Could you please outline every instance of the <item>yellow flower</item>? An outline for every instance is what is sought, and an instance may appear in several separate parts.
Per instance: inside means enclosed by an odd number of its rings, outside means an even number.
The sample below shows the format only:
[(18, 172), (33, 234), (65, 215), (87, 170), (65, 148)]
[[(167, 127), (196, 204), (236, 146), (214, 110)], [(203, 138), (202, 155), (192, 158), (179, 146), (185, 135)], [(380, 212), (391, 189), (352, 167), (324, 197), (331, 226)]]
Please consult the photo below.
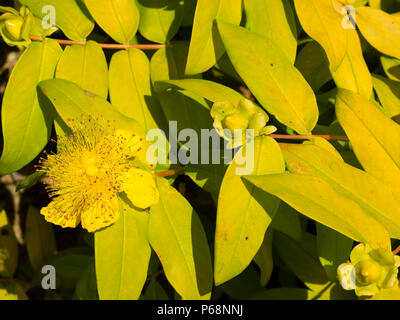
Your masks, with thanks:
[(94, 119), (90, 116), (77, 120), (68, 120), (68, 126), (72, 129), (72, 134), (58, 137), (58, 153), (49, 155), (42, 165), (42, 170), (45, 170), (49, 179), (47, 188), (53, 197), (51, 203), (40, 211), (47, 221), (65, 227), (76, 227), (81, 221), (82, 227), (92, 232), (110, 225), (117, 221), (120, 214), (118, 202), (118, 194), (124, 192), (133, 205), (143, 210), (158, 202), (158, 193), (152, 173), (135, 165), (135, 156), (141, 149), (143, 145), (143, 139), (137, 136), (118, 129), (109, 121), (105, 121), (102, 117)]

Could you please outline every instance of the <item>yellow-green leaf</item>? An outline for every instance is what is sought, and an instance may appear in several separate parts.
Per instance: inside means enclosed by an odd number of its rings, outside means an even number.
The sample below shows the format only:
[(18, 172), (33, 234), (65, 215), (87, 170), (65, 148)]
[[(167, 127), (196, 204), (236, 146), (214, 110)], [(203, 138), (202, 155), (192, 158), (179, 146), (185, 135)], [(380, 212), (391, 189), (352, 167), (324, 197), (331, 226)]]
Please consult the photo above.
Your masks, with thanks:
[(52, 78), (58, 61), (62, 53), (61, 48), (57, 42), (49, 38), (42, 42), (34, 42), (30, 45), (19, 59), (9, 79), (2, 103), (2, 124), (4, 147), (0, 160), (0, 174), (3, 175), (20, 169), (34, 159), (47, 143), (51, 133), (53, 117), (52, 107), (43, 97), (37, 94), (37, 85), (40, 81)]
[(382, 180), (394, 188), (395, 192), (400, 192), (400, 143), (400, 126), (385, 115), (370, 102), (363, 97), (351, 91), (343, 89), (339, 89), (336, 104), (336, 114), (340, 123), (350, 140), (355, 153), (358, 159), (366, 171), (377, 178)]
[(178, 30), (182, 22), (184, 12), (182, 1), (176, 0), (137, 0), (137, 4), (140, 14), (139, 32), (142, 36), (151, 41), (159, 43), (165, 43), (172, 39)]
[(150, 75), (150, 65), (147, 57), (141, 50), (134, 48), (120, 51), (114, 54), (111, 61), (109, 71), (109, 82), (111, 103), (123, 114), (128, 117), (134, 119), (142, 125), (146, 131), (157, 127), (163, 114), (159, 107), (155, 102), (151, 92)]
[(273, 231), (271, 227), (266, 231), (263, 242), (259, 250), (254, 258), (255, 263), (257, 264), (260, 269), (261, 274), (260, 279), (260, 285), (265, 287), (269, 281), (272, 274), (273, 268), (272, 244), (272, 239)]
[(288, 0), (278, 1), (252, 0), (246, 0), (244, 3), (244, 8), (246, 15), (246, 28), (268, 40), (272, 40), (286, 55), (289, 61), (294, 62), (296, 57), (297, 47), (297, 42), (296, 25), (293, 10)]
[(365, 38), (371, 45), (384, 54), (400, 59), (400, 23), (389, 14), (381, 10), (369, 7), (359, 7), (356, 12), (356, 22), (360, 31)]
[(327, 182), (321, 178), (310, 175), (288, 173), (258, 176), (251, 176), (244, 178), (254, 184), (261, 189), (278, 197), (304, 215), (325, 225), (356, 241), (365, 242), (370, 244), (375, 247), (390, 247), (390, 239), (387, 231), (382, 225), (363, 211), (359, 205), (350, 199), (341, 195)]
[(74, 82), (83, 89), (105, 99), (108, 97), (108, 68), (106, 59), (102, 49), (95, 41), (89, 41), (84, 45), (78, 45), (68, 46), (65, 50), (58, 64), (56, 72), (56, 78), (68, 80)]
[(348, 39), (347, 36), (347, 31), (343, 26), (343, 22), (346, 17), (342, 15), (340, 9), (343, 6), (338, 4), (337, 0), (296, 0), (294, 1), (297, 14), (304, 31), (312, 38), (318, 42), (324, 49), (329, 60), (331, 69), (335, 71), (341, 64), (346, 52)]
[(382, 66), (385, 72), (389, 79), (393, 80), (400, 81), (400, 60), (390, 57), (382, 55), (380, 59), (381, 61)]
[(219, 37), (218, 33), (213, 24), (215, 19), (219, 19), (234, 24), (239, 24), (242, 16), (242, 0), (215, 0), (211, 1), (205, 0), (198, 0), (196, 8), (187, 64), (186, 66), (185, 73), (190, 75), (204, 72), (211, 68), (223, 54), (225, 51), (224, 47)]
[(147, 136), (142, 126), (133, 119), (126, 117), (119, 112), (108, 102), (104, 99), (96, 96), (82, 89), (74, 83), (63, 79), (51, 79), (53, 80), (42, 81), (39, 85), (41, 92), (51, 101), (61, 118), (65, 121), (73, 118), (77, 119), (83, 115), (101, 116), (111, 121), (115, 121), (115, 124), (118, 128), (127, 130), (143, 137)]
[(279, 201), (275, 197), (267, 196), (241, 179), (242, 175), (236, 170), (244, 168), (241, 157), (246, 156), (248, 165), (254, 162), (253, 174), (261, 174), (278, 173), (284, 171), (284, 161), (278, 145), (271, 137), (262, 136), (255, 139), (254, 144), (254, 159), (251, 155), (251, 147), (245, 146), (242, 154), (237, 154), (228, 169), (224, 177), (219, 194), (215, 239), (215, 284), (219, 285), (231, 279), (241, 273), (250, 263), (258, 251), (263, 241), (265, 233), (279, 206)]
[(160, 90), (167, 86), (176, 86), (180, 88), (194, 92), (210, 101), (214, 102), (229, 101), (234, 105), (238, 105), (240, 100), (244, 98), (241, 94), (234, 90), (230, 88), (215, 82), (206, 80), (198, 79), (186, 79), (184, 80), (180, 80), (160, 81), (155, 84), (156, 90)]
[(317, 234), (317, 247), (318, 251), (319, 259), (326, 272), (328, 279), (334, 283), (337, 279), (337, 270), (338, 266), (348, 260), (352, 247), (353, 241), (338, 232), (318, 223), (316, 224)]
[(168, 183), (165, 179), (158, 178), (157, 183), (160, 194), (160, 199), (158, 204), (152, 206), (150, 211), (149, 234), (149, 239), (152, 247), (162, 263), (166, 277), (177, 292), (184, 299), (209, 299), (211, 295), (212, 281), (212, 270), (210, 253), (205, 233), (201, 222), (196, 213), (187, 200), (172, 187)]
[(327, 181), (337, 192), (356, 202), (363, 208), (366, 213), (370, 215), (382, 224), (389, 232), (392, 237), (396, 238), (400, 238), (400, 195), (393, 194), (392, 190), (380, 181), (363, 171), (349, 165), (335, 155), (316, 145), (310, 144), (281, 144), (281, 148), (284, 155), (288, 170), (293, 173), (313, 175), (320, 177)]
[(333, 78), (332, 77), (329, 68), (329, 64), (327, 60), (326, 55), (323, 49), (316, 41), (312, 41), (304, 46), (297, 56), (295, 66), (300, 71), (311, 87), (315, 91), (317, 91), (326, 83)]
[(50, 5), (54, 7), (55, 20), (56, 24), (64, 33), (69, 39), (76, 41), (84, 41), (86, 38), (92, 31), (94, 27), (94, 23), (92, 18), (84, 6), (80, 5), (76, 0), (19, 0), (20, 3), (30, 8), (34, 15), (40, 19), (45, 18), (47, 14), (52, 14), (51, 10), (43, 12), (45, 7)]
[(122, 43), (129, 43), (134, 37), (137, 31), (139, 24), (139, 11), (135, 2), (135, 0), (107, 0), (99, 2), (98, 0), (83, 0), (98, 25), (117, 42)]
[(371, 75), (365, 61), (363, 55), (360, 41), (356, 30), (350, 29), (348, 31), (348, 46), (343, 61), (336, 70), (331, 70), (333, 78), (338, 88), (344, 88), (358, 93), (368, 99), (371, 98), (373, 88)]
[(299, 134), (309, 134), (316, 124), (318, 117), (318, 109), (314, 93), (306, 81), (301, 74), (286, 57), (282, 50), (271, 41), (267, 41), (263, 38), (241, 27), (236, 26), (221, 21), (217, 21), (218, 28), (230, 59), (236, 70), (252, 92), (265, 109), (271, 113), (281, 122), (296, 130)]
[(148, 239), (148, 234), (149, 214), (145, 211), (135, 208), (125, 196), (119, 199), (121, 216), (116, 223), (95, 233), (95, 261), (98, 290), (100, 299), (110, 300), (127, 299), (131, 300), (138, 299), (141, 293), (142, 289), (147, 277), (147, 272), (150, 259), (151, 251)]
[(388, 79), (379, 75), (374, 74), (373, 79), (374, 87), (385, 112), (386, 115), (391, 118), (400, 114), (400, 82)]
[(47, 222), (37, 209), (30, 205), (26, 219), (25, 238), (29, 259), (33, 268), (37, 270), (41, 268), (49, 257), (56, 253), (56, 242), (53, 227), (50, 223)]

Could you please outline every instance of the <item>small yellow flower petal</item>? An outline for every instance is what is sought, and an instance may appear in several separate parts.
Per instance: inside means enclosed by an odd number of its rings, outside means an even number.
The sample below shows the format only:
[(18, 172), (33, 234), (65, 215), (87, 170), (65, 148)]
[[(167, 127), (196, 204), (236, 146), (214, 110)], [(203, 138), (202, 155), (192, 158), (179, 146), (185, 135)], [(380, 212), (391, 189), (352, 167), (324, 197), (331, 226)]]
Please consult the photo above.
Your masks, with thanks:
[(64, 228), (68, 227), (75, 228), (79, 224), (80, 220), (80, 213), (76, 211), (72, 210), (68, 210), (69, 205), (68, 205), (67, 201), (64, 197), (60, 196), (53, 199), (47, 207), (42, 208), (40, 212), (44, 216), (46, 221), (60, 226)]
[(132, 204), (137, 207), (143, 209), (147, 208), (157, 203), (159, 199), (159, 194), (155, 182), (153, 175), (150, 172), (136, 168), (132, 168), (126, 173), (122, 188), (124, 190)]
[(112, 224), (118, 220), (120, 216), (119, 206), (118, 202), (118, 198), (115, 196), (106, 203), (95, 203), (84, 211), (81, 216), (82, 222), (82, 227), (87, 229), (90, 233), (108, 226)]

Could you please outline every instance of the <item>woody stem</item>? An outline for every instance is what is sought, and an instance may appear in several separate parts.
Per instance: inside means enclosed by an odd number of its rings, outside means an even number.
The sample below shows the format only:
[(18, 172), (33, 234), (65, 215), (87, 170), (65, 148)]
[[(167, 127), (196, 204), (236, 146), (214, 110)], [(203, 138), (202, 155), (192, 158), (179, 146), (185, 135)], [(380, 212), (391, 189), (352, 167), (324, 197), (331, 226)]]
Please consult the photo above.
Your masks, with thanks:
[[(118, 50), (120, 49), (135, 48), (145, 50), (155, 50), (166, 47), (166, 45), (162, 44), (109, 44), (99, 43), (100, 47), (107, 49), (114, 49)], [(69, 45), (85, 45), (86, 43), (87, 42), (81, 41), (76, 41), (68, 40), (56, 39), (50, 38), (56, 41), (60, 44)], [(43, 41), (43, 38), (38, 36), (30, 35), (30, 39), (33, 40), (39, 41)]]

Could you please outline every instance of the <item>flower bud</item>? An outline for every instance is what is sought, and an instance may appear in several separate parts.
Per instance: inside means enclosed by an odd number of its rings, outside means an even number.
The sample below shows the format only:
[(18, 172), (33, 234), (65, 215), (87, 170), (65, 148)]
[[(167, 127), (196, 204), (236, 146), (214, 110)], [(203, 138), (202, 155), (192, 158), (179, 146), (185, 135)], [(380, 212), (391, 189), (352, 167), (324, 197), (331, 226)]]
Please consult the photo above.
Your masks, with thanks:
[(11, 40), (16, 41), (21, 40), (21, 36), (22, 28), (24, 23), (23, 19), (19, 17), (14, 17), (16, 18), (8, 19), (4, 22), (4, 26), (6, 33), (6, 34)]
[(248, 128), (248, 120), (243, 117), (240, 113), (234, 113), (229, 115), (228, 115), (224, 118), (222, 122), (225, 128), (227, 128), (233, 132), (236, 129), (244, 130)]
[(355, 267), (356, 273), (356, 277), (357, 281), (361, 283), (363, 285), (368, 285), (377, 282), (380, 278), (382, 273), (382, 269), (380, 265), (376, 261), (369, 259), (365, 260), (363, 260), (358, 263)]

